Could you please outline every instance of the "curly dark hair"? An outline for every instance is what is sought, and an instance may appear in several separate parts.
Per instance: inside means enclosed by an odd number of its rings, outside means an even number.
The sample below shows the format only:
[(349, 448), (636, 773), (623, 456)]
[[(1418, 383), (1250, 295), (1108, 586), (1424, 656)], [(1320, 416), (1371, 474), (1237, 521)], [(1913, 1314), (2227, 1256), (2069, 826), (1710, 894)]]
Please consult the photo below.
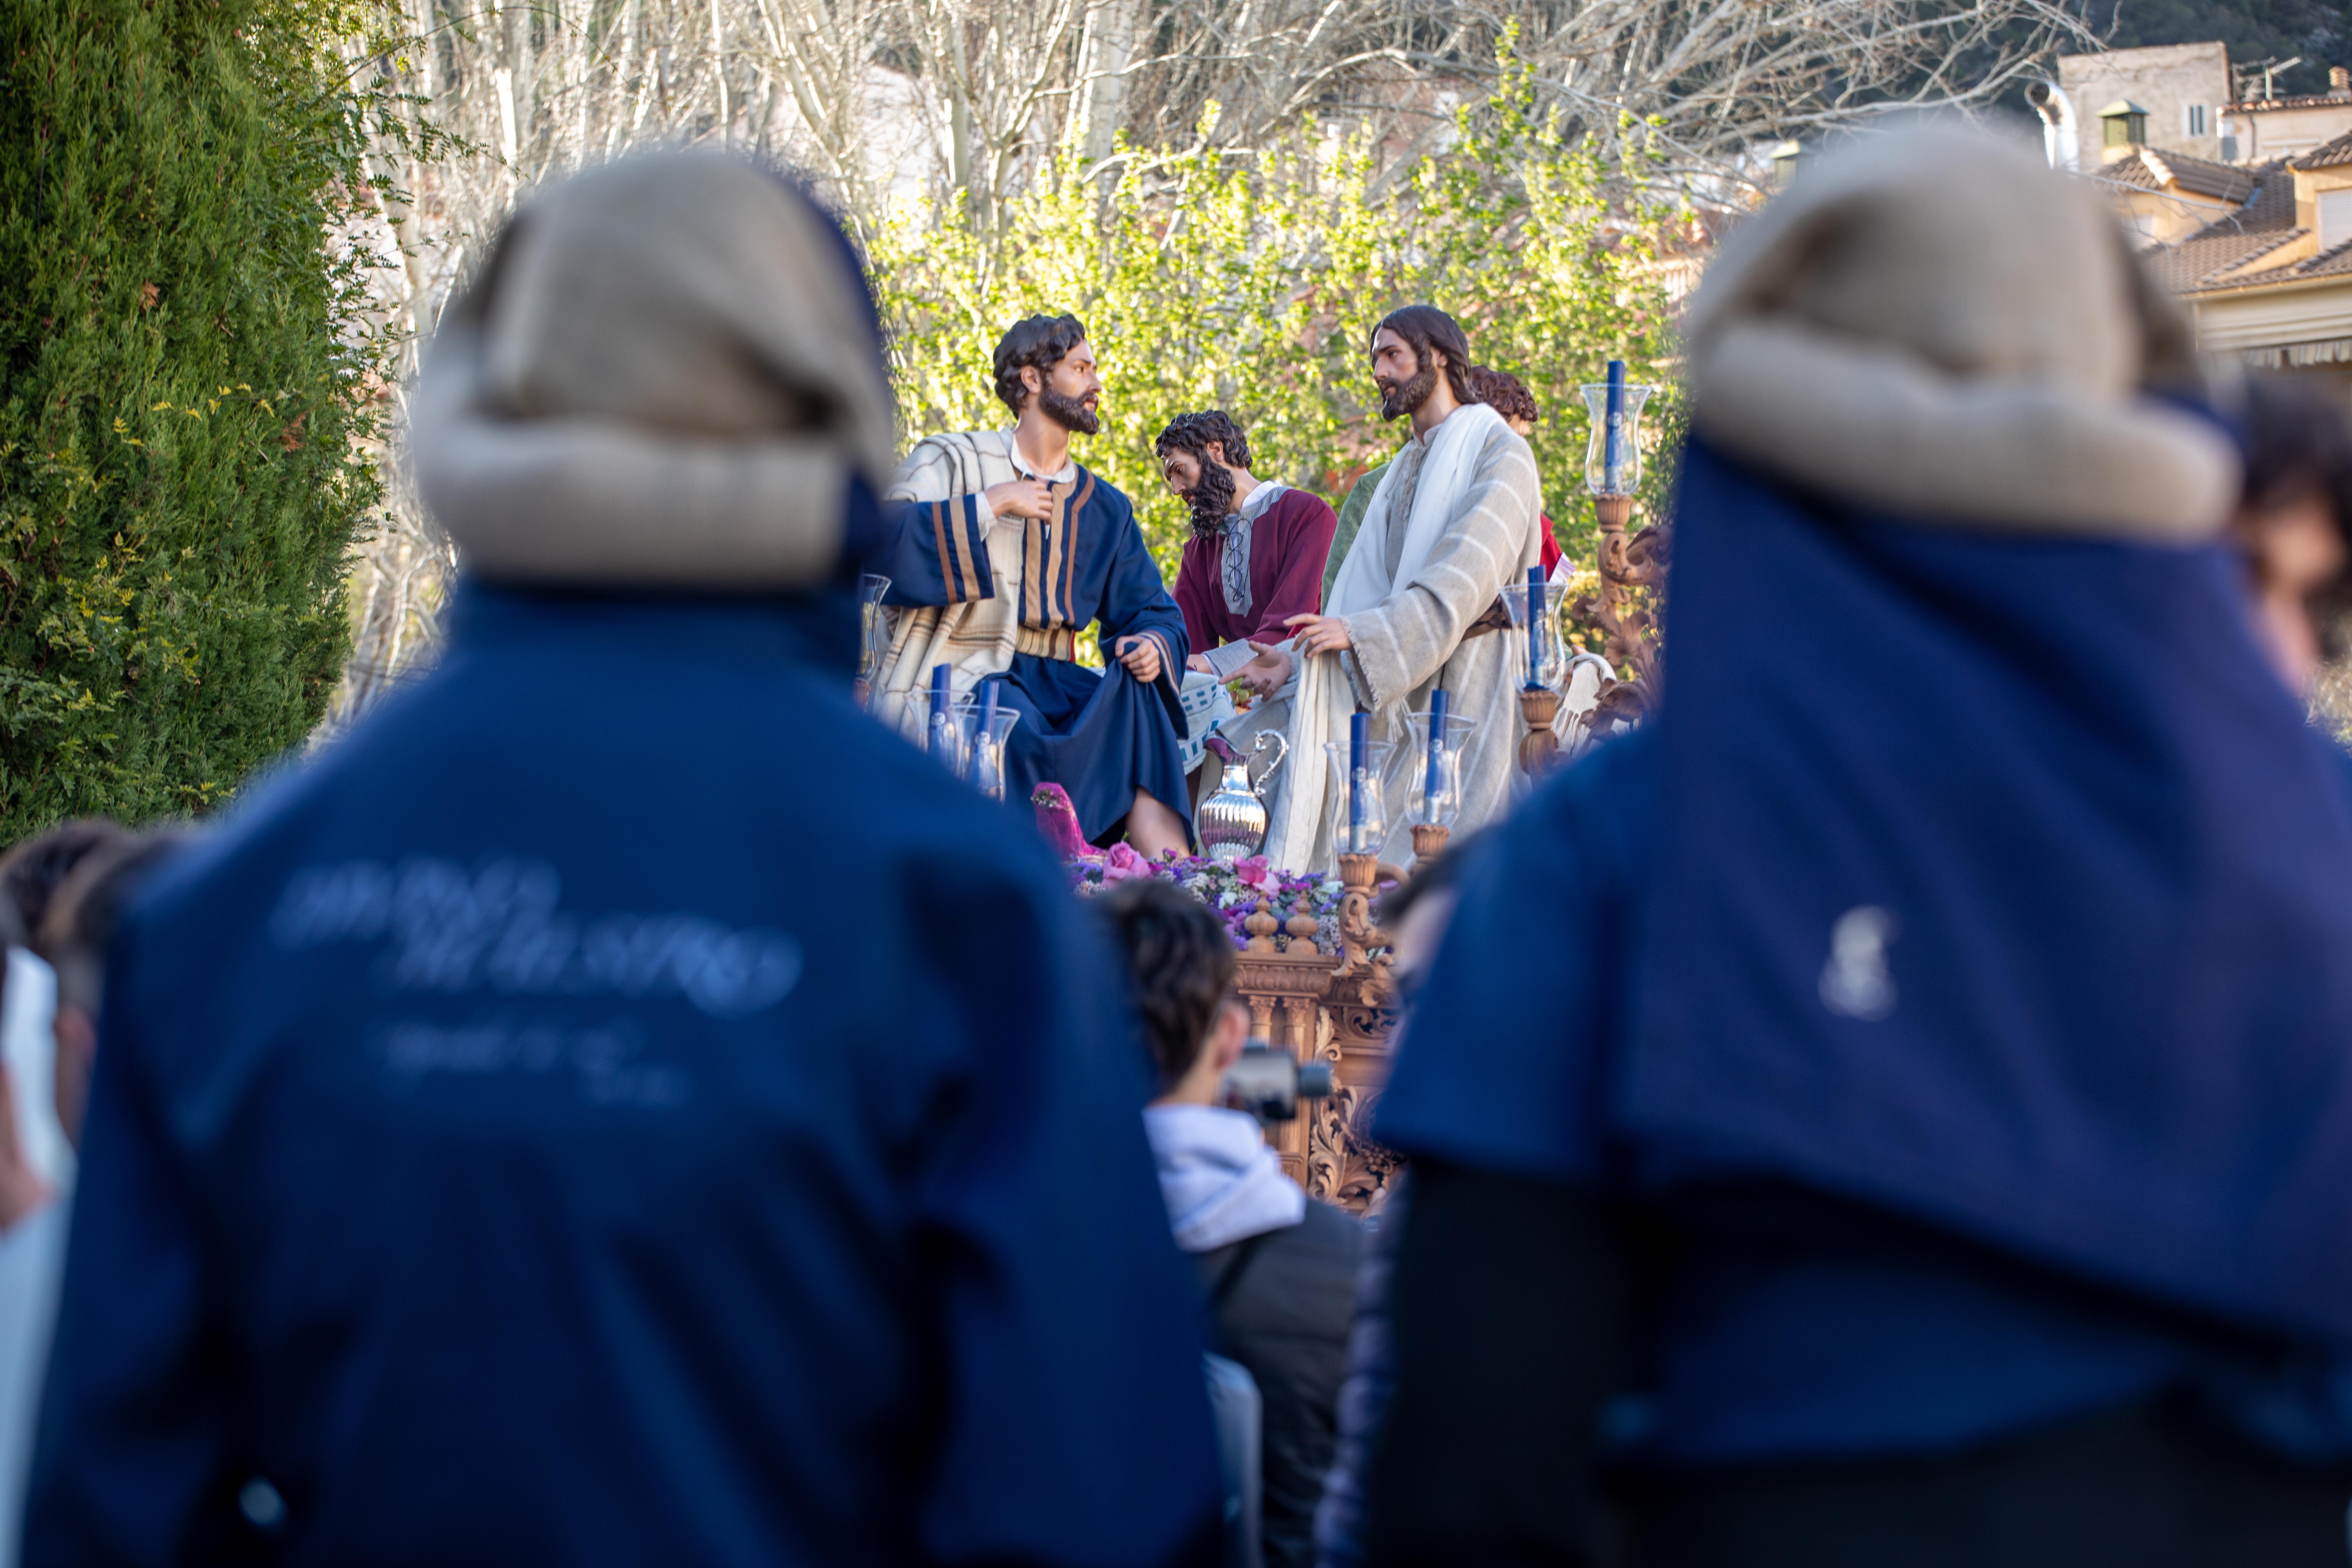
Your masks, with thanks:
[(1486, 366), (1473, 366), (1468, 373), (1468, 378), (1476, 400), (1492, 407), (1506, 419), (1521, 419), (1532, 424), (1540, 422), (1542, 416), (1539, 407), (1532, 395), (1521, 381), (1513, 374)]
[(1163, 1093), (1190, 1072), (1206, 1045), (1223, 1003), (1232, 994), (1237, 970), (1236, 953), (1223, 923), (1196, 899), (1170, 882), (1155, 878), (1134, 878), (1089, 900), (1106, 917), (1127, 960), (1146, 1037)]
[(1201, 461), (1207, 461), (1207, 447), (1212, 442), (1221, 445), (1226, 465), (1246, 471), (1252, 466), (1245, 433), (1235, 420), (1220, 409), (1178, 415), (1155, 438), (1155, 452), (1164, 459), (1173, 448), (1184, 450)]
[(1049, 372), (1087, 336), (1085, 326), (1074, 314), (1065, 313), (1057, 316), (1035, 315), (1017, 322), (1004, 335), (993, 352), (994, 391), (1017, 417), (1029, 393), (1020, 374), (1024, 367), (1034, 366), (1042, 374)]

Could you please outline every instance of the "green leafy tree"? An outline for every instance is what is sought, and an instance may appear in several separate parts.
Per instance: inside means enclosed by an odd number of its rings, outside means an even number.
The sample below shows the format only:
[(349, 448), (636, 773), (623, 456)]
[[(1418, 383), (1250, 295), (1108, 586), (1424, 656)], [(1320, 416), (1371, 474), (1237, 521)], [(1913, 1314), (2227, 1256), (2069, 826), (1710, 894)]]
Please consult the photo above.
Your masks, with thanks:
[(364, 13), (310, 0), (14, 0), (0, 8), (0, 834), (13, 838), (67, 815), (105, 812), (133, 820), (206, 809), (263, 761), (299, 742), (324, 711), (350, 638), (341, 588), (344, 552), (379, 497), (379, 478), (354, 441), (370, 432), (385, 337), (368, 312), (363, 262), (341, 234), (341, 202), (358, 186), (368, 102), (331, 68), (331, 40), (354, 32)]
[[(1032, 311), (1072, 310), (1085, 319), (1107, 383), (1104, 432), (1081, 443), (1081, 458), (1130, 495), (1163, 569), (1171, 574), (1189, 527), (1183, 507), (1161, 485), (1151, 439), (1174, 413), (1223, 406), (1245, 424), (1259, 473), (1317, 490), (1337, 505), (1358, 473), (1395, 451), (1404, 431), (1381, 421), (1367, 364), (1370, 330), (1394, 305), (1428, 300), (1462, 319), (1479, 361), (1520, 375), (1548, 411), (1534, 440), (1549, 509), (1570, 553), (1591, 555), (1591, 510), (1582, 484), (1586, 419), (1577, 387), (1622, 357), (1636, 381), (1665, 382), (1674, 351), (1657, 245), (1676, 214), (1648, 202), (1639, 125), (1617, 141), (1636, 150), (1620, 163), (1538, 108), (1537, 88), (1506, 37), (1495, 91), (1458, 112), (1451, 143), (1402, 178), (1383, 177), (1368, 145), (1307, 130), (1272, 150), (1245, 154), (1207, 147), (1155, 161), (1129, 156), (1109, 187), (1067, 153), (980, 226), (955, 205), (909, 205), (892, 215), (872, 249), (908, 437), (1003, 422), (990, 390), (988, 357), (1005, 326)], [(1677, 421), (1670, 392), (1651, 425), (1670, 435)], [(1670, 479), (1657, 464), (1643, 486), (1654, 504)]]

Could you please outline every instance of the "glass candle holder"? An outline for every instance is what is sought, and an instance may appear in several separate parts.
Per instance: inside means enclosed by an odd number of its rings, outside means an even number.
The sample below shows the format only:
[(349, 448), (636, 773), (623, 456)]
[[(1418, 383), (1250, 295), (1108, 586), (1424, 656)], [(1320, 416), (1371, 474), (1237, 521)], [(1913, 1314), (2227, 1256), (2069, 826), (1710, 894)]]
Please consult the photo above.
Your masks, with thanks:
[(1569, 658), (1560, 620), (1570, 597), (1567, 584), (1544, 584), (1534, 637), (1528, 636), (1529, 585), (1523, 583), (1512, 585), (1502, 595), (1512, 624), (1515, 661), (1522, 665), (1522, 684), (1560, 690), (1566, 678)]
[(1412, 826), (1452, 826), (1461, 805), (1460, 765), (1462, 750), (1476, 726), (1470, 718), (1451, 714), (1435, 715), (1436, 735), (1433, 743), (1433, 713), (1426, 711), (1410, 714), (1412, 770), (1407, 800), (1408, 821)]
[(1325, 747), (1331, 773), (1340, 781), (1339, 818), (1334, 838), (1339, 853), (1375, 853), (1384, 845), (1388, 833), (1382, 782), (1394, 742), (1370, 742), (1363, 747), (1364, 766), (1360, 770), (1350, 768), (1350, 742), (1327, 742)]
[(941, 689), (934, 687), (928, 695), (926, 750), (939, 763), (959, 778), (965, 777), (964, 736), (957, 717), (957, 704), (961, 700), (948, 696)]
[(1632, 495), (1637, 488), (1642, 475), (1642, 449), (1639, 437), (1641, 413), (1647, 399), (1656, 389), (1652, 385), (1629, 384), (1623, 380), (1623, 362), (1612, 361), (1607, 382), (1581, 385), (1591, 421), (1586, 466), (1586, 482), (1591, 494), (1605, 496)]
[(866, 573), (859, 578), (860, 647), (857, 677), (870, 695), (880, 674), (880, 667), (885, 651), (883, 600), (891, 584), (888, 576)]
[(1005, 750), (1009, 736), (1020, 716), (1018, 710), (1001, 703), (991, 705), (985, 699), (991, 682), (979, 694), (968, 694), (955, 700), (955, 716), (960, 752), (960, 775), (990, 799), (1001, 801), (1005, 797)]

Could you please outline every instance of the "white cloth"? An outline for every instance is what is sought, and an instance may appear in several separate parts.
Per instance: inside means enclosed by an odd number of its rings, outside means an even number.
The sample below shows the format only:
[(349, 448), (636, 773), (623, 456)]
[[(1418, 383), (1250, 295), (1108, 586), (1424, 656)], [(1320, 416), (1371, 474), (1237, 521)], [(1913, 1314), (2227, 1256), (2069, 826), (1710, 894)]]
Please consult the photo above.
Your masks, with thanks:
[(59, 1187), (71, 1179), (76, 1157), (56, 1113), (54, 1071), (57, 1053), (53, 1026), (57, 984), (51, 966), (26, 949), (8, 948), (4, 1005), (0, 1005), (0, 1061), (4, 1061), (13, 1092), (19, 1142), (33, 1171), (51, 1188)]
[(1247, 1113), (1218, 1107), (1176, 1103), (1149, 1105), (1143, 1114), (1174, 1237), (1181, 1249), (1192, 1253), (1207, 1252), (1253, 1236), (1297, 1225), (1304, 1220), (1307, 1199), (1302, 1188), (1282, 1172), (1279, 1157), (1266, 1144), (1257, 1121)]
[(38, 1409), (59, 1293), (70, 1212), (69, 1200), (61, 1194), (0, 1236), (0, 1568), (14, 1568), (17, 1561), (24, 1505)]
[[(1339, 616), (1373, 608), (1388, 597), (1397, 584), (1410, 582), (1420, 571), (1434, 544), (1458, 512), (1486, 435), (1506, 425), (1499, 415), (1484, 404), (1461, 406), (1420, 440), (1424, 447), (1409, 516), (1402, 521), (1393, 516), (1404, 466), (1391, 460), (1385, 469), (1352, 546), (1335, 582), (1324, 614)], [(1393, 577), (1387, 571), (1389, 532), (1402, 527), (1402, 546)]]
[[(1290, 747), (1270, 805), (1266, 856), (1277, 867), (1300, 873), (1333, 869), (1345, 779), (1329, 763), (1326, 743), (1346, 744), (1352, 713), (1367, 710), (1371, 742), (1390, 747), (1379, 779), (1387, 830), (1377, 851), (1384, 861), (1410, 859), (1410, 825), (1404, 814), (1415, 765), (1407, 720), (1441, 683), (1448, 691), (1451, 711), (1472, 724), (1461, 758), (1462, 801), (1453, 829), (1458, 838), (1499, 817), (1527, 785), (1516, 764), (1520, 722), (1517, 696), (1526, 674), (1525, 638), (1500, 632), (1467, 638), (1469, 627), (1539, 559), (1540, 486), (1531, 451), (1489, 407), (1469, 405), (1412, 443), (1389, 465), (1333, 589), (1328, 612), (1346, 619), (1353, 647), (1347, 652), (1297, 658), (1289, 684), (1223, 729), (1244, 752), (1260, 730), (1280, 729)], [(1388, 565), (1391, 530), (1402, 529), (1393, 574)], [(1408, 516), (1394, 516), (1399, 498), (1410, 487), (1413, 495)]]
[(1015, 652), (1024, 601), (1023, 584), (1029, 523), (1018, 516), (996, 517), (985, 499), (986, 489), (1024, 478), (1071, 484), (1078, 472), (1074, 457), (1055, 475), (1040, 474), (1020, 451), (1013, 429), (934, 436), (918, 443), (900, 464), (884, 498), (886, 504), (945, 500), (960, 495), (977, 495), (994, 586), (993, 596), (946, 606), (893, 607), (884, 609), (886, 651), (871, 700), (871, 712), (920, 745), (927, 731), (930, 669), (939, 663), (950, 665), (953, 694), (966, 695), (983, 679), (1009, 668)]
[(1186, 731), (1180, 739), (1181, 767), (1188, 775), (1200, 766), (1205, 752), (1205, 740), (1221, 723), (1236, 716), (1236, 707), (1223, 681), (1215, 673), (1186, 670), (1180, 684), (1179, 694), (1186, 721)]

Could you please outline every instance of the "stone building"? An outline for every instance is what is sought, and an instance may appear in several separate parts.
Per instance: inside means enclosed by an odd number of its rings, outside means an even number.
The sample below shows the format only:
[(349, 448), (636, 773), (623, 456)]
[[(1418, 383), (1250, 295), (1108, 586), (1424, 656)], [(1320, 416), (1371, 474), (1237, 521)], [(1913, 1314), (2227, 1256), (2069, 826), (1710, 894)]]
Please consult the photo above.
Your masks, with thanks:
[(2058, 85), (2071, 107), (2078, 142), (2079, 167), (2088, 171), (2102, 162), (2105, 135), (2115, 130), (2100, 119), (2104, 111), (2121, 101), (2145, 114), (2145, 142), (2212, 162), (2232, 162), (2233, 153), (2223, 146), (2222, 111), (2234, 96), (2226, 46), (2213, 42), (2113, 51), (2058, 58)]

